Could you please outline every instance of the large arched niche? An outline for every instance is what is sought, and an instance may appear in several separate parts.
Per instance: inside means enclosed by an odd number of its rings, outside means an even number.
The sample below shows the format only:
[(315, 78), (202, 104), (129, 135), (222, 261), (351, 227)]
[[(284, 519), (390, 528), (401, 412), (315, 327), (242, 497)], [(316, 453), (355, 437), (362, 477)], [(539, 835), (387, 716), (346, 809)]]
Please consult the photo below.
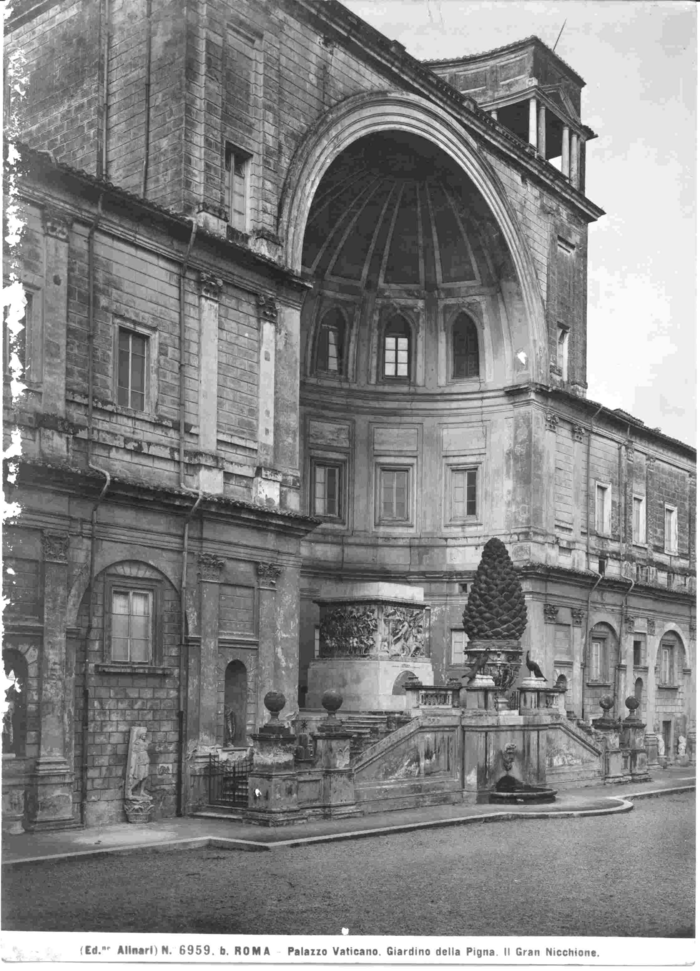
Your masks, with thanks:
[(305, 232), (314, 197), (325, 173), (336, 158), (356, 141), (371, 134), (392, 131), (418, 136), (444, 152), (461, 170), (477, 191), (494, 220), (504, 241), (514, 269), (515, 280), (507, 285), (517, 289), (523, 312), (509, 313), (505, 328), (508, 332), (509, 374), (517, 376), (517, 380), (547, 380), (546, 329), (544, 310), (534, 265), (528, 248), (501, 184), (473, 141), (444, 110), (420, 97), (402, 92), (376, 92), (354, 96), (335, 106), (310, 131), (297, 149), (286, 180), (280, 208), (279, 231), (283, 241), (285, 262), (293, 270), (301, 273)]

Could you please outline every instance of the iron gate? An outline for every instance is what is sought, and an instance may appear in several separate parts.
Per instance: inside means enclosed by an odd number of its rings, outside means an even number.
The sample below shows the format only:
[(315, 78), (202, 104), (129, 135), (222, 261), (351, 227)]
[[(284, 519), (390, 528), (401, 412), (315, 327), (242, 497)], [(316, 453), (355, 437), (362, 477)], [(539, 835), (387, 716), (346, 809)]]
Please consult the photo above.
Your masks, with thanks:
[(233, 762), (219, 760), (216, 756), (210, 755), (208, 769), (209, 805), (227, 808), (248, 808), (248, 777), (252, 769), (252, 757), (247, 757), (241, 760)]

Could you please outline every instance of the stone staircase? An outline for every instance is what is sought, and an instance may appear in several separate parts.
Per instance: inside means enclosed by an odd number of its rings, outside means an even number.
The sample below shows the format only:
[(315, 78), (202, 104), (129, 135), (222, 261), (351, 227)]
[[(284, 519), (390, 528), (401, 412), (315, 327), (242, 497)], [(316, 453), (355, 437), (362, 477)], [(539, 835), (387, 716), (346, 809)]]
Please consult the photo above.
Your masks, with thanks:
[(365, 750), (410, 720), (410, 716), (403, 712), (388, 711), (384, 712), (349, 712), (344, 714), (341, 719), (345, 730), (355, 735), (351, 745), (351, 758), (354, 760), (360, 757)]

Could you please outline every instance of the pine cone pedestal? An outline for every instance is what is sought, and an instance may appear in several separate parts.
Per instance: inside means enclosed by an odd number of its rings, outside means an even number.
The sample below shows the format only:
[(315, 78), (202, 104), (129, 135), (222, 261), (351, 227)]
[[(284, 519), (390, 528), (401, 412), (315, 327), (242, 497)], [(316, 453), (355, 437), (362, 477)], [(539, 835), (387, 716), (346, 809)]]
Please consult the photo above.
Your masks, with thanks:
[(470, 640), (466, 653), (470, 667), (478, 672), (466, 686), (467, 696), (466, 708), (483, 708), (501, 710), (508, 708), (506, 693), (512, 686), (516, 678), (522, 662), (522, 651), (519, 640), (513, 639)]
[(544, 701), (545, 693), (547, 689), (547, 683), (545, 679), (529, 676), (522, 681), (519, 687), (519, 693), (520, 701), (519, 706), (521, 714), (527, 712), (547, 707)]

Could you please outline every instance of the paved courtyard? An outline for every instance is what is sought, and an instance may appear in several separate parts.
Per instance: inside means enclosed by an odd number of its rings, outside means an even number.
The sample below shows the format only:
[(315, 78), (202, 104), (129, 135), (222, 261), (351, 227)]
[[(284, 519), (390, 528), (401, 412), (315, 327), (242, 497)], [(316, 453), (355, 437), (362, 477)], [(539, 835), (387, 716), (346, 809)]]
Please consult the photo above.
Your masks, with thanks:
[(686, 937), (694, 933), (695, 795), (685, 793), (637, 802), (632, 813), (597, 817), (499, 822), (276, 850), (263, 853), (208, 849), (65, 861), (6, 868), (2, 884), (4, 929), (206, 933), (338, 934), (344, 925), (353, 934)]

